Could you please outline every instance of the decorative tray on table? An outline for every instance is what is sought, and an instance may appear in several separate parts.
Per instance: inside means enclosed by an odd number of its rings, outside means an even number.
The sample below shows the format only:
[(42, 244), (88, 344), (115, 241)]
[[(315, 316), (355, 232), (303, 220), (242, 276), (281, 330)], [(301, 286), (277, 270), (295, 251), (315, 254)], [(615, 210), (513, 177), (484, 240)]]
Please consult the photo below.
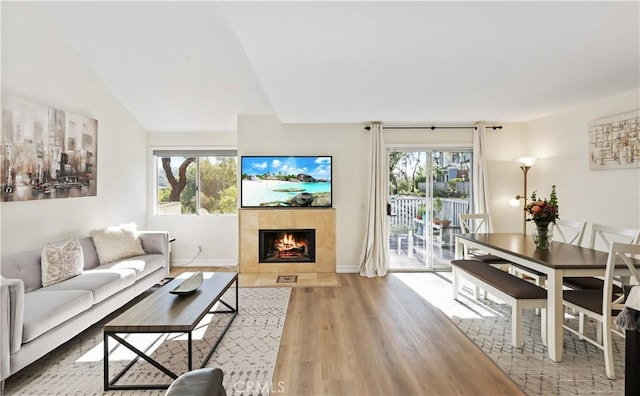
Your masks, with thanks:
[(195, 292), (201, 285), (203, 281), (203, 275), (202, 271), (198, 271), (182, 282), (182, 283), (168, 293), (180, 295), (189, 294)]

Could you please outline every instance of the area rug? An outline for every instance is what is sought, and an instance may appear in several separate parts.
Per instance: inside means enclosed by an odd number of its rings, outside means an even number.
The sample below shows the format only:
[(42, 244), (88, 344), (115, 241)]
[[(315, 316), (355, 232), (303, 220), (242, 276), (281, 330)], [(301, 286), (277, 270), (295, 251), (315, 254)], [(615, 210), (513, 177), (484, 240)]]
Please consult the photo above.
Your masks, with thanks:
[[(605, 374), (604, 354), (601, 350), (565, 330), (563, 356), (562, 362), (556, 363), (549, 359), (547, 347), (543, 345), (540, 330), (540, 316), (535, 315), (533, 310), (524, 310), (523, 327), (524, 348), (520, 349), (511, 346), (511, 307), (490, 296), (475, 301), (471, 288), (465, 288), (459, 301), (453, 300), (452, 295), (451, 273), (442, 272), (416, 275), (412, 274), (394, 274), (429, 302), (437, 307), (514, 381), (528, 395), (624, 395), (624, 340), (614, 335), (614, 360), (616, 380), (609, 380)], [(568, 313), (564, 316), (570, 326), (577, 329), (577, 318)], [(587, 322), (587, 334), (595, 338), (595, 325)]]
[[(239, 288), (239, 313), (209, 361), (206, 367), (220, 367), (224, 373), (224, 385), (229, 395), (242, 395), (258, 394), (261, 390), (270, 389), (286, 315), (291, 288)], [(36, 396), (53, 395), (67, 396), (108, 395), (164, 395), (164, 390), (113, 391), (103, 392), (103, 321), (88, 330), (29, 367), (6, 380), (4, 394)], [(139, 347), (152, 347), (151, 356), (177, 373), (186, 371), (187, 351), (186, 336), (153, 334), (136, 337), (130, 336), (127, 340)], [(201, 323), (199, 329), (193, 332), (194, 348), (193, 356), (194, 367), (198, 367), (227, 322), (228, 315), (207, 315)], [(141, 359), (118, 383), (170, 383), (171, 379)], [(114, 341), (110, 340), (110, 377), (133, 356), (125, 347), (117, 347)], [(232, 304), (235, 299), (235, 289), (230, 289), (222, 299)]]

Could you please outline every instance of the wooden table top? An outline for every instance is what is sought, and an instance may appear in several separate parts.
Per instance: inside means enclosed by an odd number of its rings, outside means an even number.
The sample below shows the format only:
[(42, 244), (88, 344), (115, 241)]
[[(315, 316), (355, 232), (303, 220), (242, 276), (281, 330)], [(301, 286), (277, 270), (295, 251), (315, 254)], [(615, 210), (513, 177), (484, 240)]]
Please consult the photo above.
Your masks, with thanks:
[(234, 272), (203, 272), (203, 284), (193, 294), (181, 295), (176, 295), (169, 293), (188, 277), (188, 273), (171, 281), (109, 322), (104, 327), (104, 332), (121, 332), (125, 333), (148, 332), (183, 332), (192, 331), (213, 306), (233, 283), (237, 282), (238, 274)]
[[(531, 235), (519, 233), (472, 233), (470, 234), (457, 234), (458, 237), (473, 242), (538, 263), (544, 266), (555, 269), (583, 269), (600, 268), (605, 269), (609, 253), (589, 248), (576, 246), (556, 241), (552, 242), (549, 250), (545, 250), (537, 249)], [(619, 268), (625, 268), (624, 263)]]

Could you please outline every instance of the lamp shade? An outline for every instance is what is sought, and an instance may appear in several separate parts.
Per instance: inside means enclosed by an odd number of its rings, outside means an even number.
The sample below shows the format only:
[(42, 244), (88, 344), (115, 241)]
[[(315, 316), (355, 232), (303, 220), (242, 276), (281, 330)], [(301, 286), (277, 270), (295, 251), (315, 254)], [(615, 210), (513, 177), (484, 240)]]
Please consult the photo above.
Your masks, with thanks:
[(520, 157), (522, 158), (518, 158), (518, 163), (519, 161), (522, 165), (530, 167), (535, 163), (536, 159), (537, 158), (531, 157)]
[(520, 199), (514, 198), (510, 200), (509, 201), (509, 205), (513, 207), (517, 207), (520, 206)]

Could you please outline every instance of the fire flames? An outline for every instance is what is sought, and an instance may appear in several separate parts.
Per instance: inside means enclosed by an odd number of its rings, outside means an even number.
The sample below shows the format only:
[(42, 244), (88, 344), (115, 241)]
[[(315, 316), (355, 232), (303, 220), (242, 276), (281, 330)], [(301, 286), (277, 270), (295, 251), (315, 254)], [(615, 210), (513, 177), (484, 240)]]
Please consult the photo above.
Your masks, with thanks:
[(285, 258), (302, 257), (308, 254), (308, 248), (306, 239), (302, 239), (298, 241), (293, 234), (289, 233), (284, 233), (282, 238), (274, 242), (274, 249), (277, 253), (276, 252), (276, 257), (281, 258)]

